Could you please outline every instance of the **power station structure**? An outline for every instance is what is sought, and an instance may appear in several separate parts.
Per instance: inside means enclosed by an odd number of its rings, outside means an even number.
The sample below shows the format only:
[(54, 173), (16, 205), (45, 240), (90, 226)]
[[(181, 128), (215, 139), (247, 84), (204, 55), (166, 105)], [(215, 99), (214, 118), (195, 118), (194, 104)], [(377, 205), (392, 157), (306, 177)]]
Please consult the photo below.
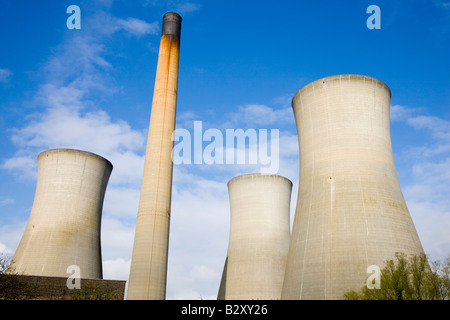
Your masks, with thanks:
[(295, 95), (292, 102), (298, 133), (300, 164), (298, 197), (281, 299), (342, 299), (345, 292), (362, 287), (369, 275), (366, 270), (372, 265), (383, 267), (386, 260), (393, 259), (396, 252), (411, 254), (423, 253), (423, 249), (401, 191), (394, 164), (390, 133), (390, 89), (383, 82), (367, 76), (357, 75), (338, 75), (317, 80), (301, 88)]
[[(423, 249), (403, 196), (395, 169), (390, 136), (390, 90), (386, 84), (372, 77), (351, 74), (326, 77), (307, 84), (294, 95), (292, 103), (298, 134), (300, 162), (298, 195), (293, 227), (290, 235), (290, 208), (292, 181), (278, 175), (266, 174), (244, 174), (228, 181), (230, 208), (230, 230), (228, 247), (217, 300), (253, 300), (342, 299), (345, 292), (361, 288), (368, 277), (368, 268), (374, 265), (381, 267), (398, 252), (409, 254), (423, 254)], [(36, 193), (27, 226), (12, 261), (13, 271), (19, 274), (42, 277), (67, 277), (69, 266), (78, 266), (84, 279), (102, 279), (100, 231), (103, 202), (108, 181), (113, 168), (108, 160), (91, 152), (69, 149), (52, 149), (39, 154)], [(177, 13), (169, 12), (164, 15), (137, 218), (127, 293), (128, 300), (164, 300), (166, 295), (173, 166), (172, 156), (176, 115), (181, 23), (182, 19)]]
[(173, 142), (172, 135), (175, 129), (175, 122), (177, 98), (178, 74), (181, 22), (181, 18), (177, 13), (169, 12), (164, 15), (154, 90), (141, 190), (129, 279), (127, 295), (127, 299), (152, 300), (165, 300), (167, 271), (171, 200), (173, 163), (172, 158)]
[(230, 207), (230, 229), (228, 249), (218, 295), (218, 300), (280, 300), (286, 262), (289, 247), (290, 231), (290, 205), (292, 181), (278, 175), (264, 174), (246, 174), (231, 179), (228, 184)]
[(54, 149), (42, 152), (38, 156), (38, 170), (36, 190), (32, 208), (26, 228), (12, 260), (13, 272), (22, 275), (61, 277), (68, 278), (68, 267), (74, 265), (79, 267), (80, 277), (92, 279), (102, 279), (101, 241), (100, 237), (101, 219), (104, 197), (108, 181), (113, 168), (112, 164), (104, 158), (89, 152), (70, 149)]

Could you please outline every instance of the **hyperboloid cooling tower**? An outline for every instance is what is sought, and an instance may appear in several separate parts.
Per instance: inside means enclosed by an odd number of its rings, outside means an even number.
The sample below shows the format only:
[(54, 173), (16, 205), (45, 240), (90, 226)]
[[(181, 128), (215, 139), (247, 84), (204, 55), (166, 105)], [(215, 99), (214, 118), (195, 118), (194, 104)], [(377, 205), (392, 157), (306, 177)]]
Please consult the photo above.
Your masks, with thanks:
[(165, 300), (167, 269), (169, 233), (173, 165), (171, 156), (174, 143), (172, 137), (175, 127), (178, 78), (179, 51), (180, 43), (181, 17), (177, 14), (170, 12), (164, 15), (154, 90), (144, 168), (131, 264), (127, 295), (127, 299), (152, 300)]
[(287, 179), (278, 175), (262, 174), (248, 174), (236, 177), (230, 180), (228, 185), (230, 204), (230, 230), (228, 250), (218, 295), (218, 300), (225, 300), (280, 299), (289, 244), (290, 233), (289, 214), (292, 183)]
[(390, 90), (383, 82), (370, 77), (358, 75), (340, 75), (323, 78), (308, 84), (298, 91), (292, 101), (298, 131), (300, 163), (300, 177), (297, 204), (282, 294), (282, 299), (343, 299), (343, 294), (351, 289), (358, 290), (364, 286), (368, 277), (367, 268), (373, 264), (383, 268), (386, 260), (394, 258), (395, 251), (410, 254), (424, 253), (421, 244), (401, 191), (393, 161), (390, 133)]
[(38, 157), (38, 168), (37, 183), (34, 201), (28, 223), (18, 247), (12, 260), (13, 271), (19, 274), (42, 276), (69, 277), (67, 268), (73, 264), (79, 267), (81, 278), (102, 279), (101, 243), (100, 238), (101, 217), (104, 197), (107, 185), (112, 169), (112, 164), (107, 160), (95, 154), (83, 151), (68, 149), (55, 149), (42, 152)]

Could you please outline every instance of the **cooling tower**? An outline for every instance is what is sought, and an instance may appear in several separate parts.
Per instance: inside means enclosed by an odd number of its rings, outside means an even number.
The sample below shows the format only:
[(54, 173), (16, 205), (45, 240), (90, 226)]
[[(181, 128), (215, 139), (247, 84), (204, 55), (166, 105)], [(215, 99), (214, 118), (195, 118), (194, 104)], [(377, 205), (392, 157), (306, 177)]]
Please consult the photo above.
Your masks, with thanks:
[(373, 264), (383, 268), (386, 260), (394, 258), (395, 251), (410, 254), (424, 253), (421, 244), (401, 191), (393, 160), (390, 133), (390, 90), (383, 82), (370, 77), (358, 75), (339, 75), (324, 78), (306, 85), (296, 93), (292, 102), (298, 133), (300, 165), (298, 198), (282, 294), (282, 299), (343, 299), (343, 294), (351, 289), (360, 290), (365, 284), (368, 277), (367, 268)]
[(230, 180), (228, 185), (230, 204), (230, 230), (228, 250), (218, 295), (218, 300), (280, 300), (286, 261), (289, 246), (290, 230), (289, 218), (290, 212), (290, 201), (292, 185), (291, 181), (278, 175), (260, 174), (249, 174), (236, 177)]
[(171, 157), (174, 143), (172, 137), (175, 127), (178, 75), (181, 17), (175, 13), (165, 13), (163, 23), (154, 90), (145, 160), (132, 258), (127, 295), (127, 299), (152, 300), (160, 300), (165, 299), (167, 270), (172, 179), (173, 164)]
[(38, 168), (37, 183), (34, 201), (28, 223), (18, 247), (12, 260), (12, 266), (17, 274), (43, 276), (68, 277), (67, 268), (72, 265), (79, 266), (81, 278), (102, 279), (102, 267), (100, 234), (102, 207), (107, 184), (112, 170), (112, 164), (107, 160), (95, 154), (83, 151), (68, 149), (55, 149), (42, 152), (38, 157)]

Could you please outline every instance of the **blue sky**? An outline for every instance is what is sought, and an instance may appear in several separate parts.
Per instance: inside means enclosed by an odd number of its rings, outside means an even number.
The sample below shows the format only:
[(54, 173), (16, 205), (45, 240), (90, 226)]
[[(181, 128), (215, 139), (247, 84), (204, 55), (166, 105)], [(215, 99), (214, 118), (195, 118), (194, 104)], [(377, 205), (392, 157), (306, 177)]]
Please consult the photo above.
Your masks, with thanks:
[[(182, 22), (177, 121), (177, 127), (192, 130), (194, 121), (202, 121), (203, 128), (279, 129), (280, 134), (280, 167), (278, 173), (294, 182), (291, 212), (295, 210), (298, 181), (298, 149), (295, 123), (290, 104), (293, 95), (304, 85), (325, 76), (351, 73), (372, 76), (386, 83), (391, 88), (391, 132), (395, 164), (404, 195), (425, 250), (432, 259), (445, 259), (450, 252), (450, 108), (450, 2), (434, 0), (362, 1), (172, 1), (148, 0), (48, 1), (0, 0), (0, 132), (0, 252), (13, 254), (20, 240), (32, 206), (37, 172), (37, 155), (44, 150), (55, 148), (76, 148), (96, 153), (110, 160), (114, 167), (105, 198), (102, 226), (103, 265), (105, 278), (127, 280), (132, 247), (163, 13), (174, 10), (182, 15)], [(174, 177), (167, 299), (215, 299), (228, 243), (229, 209), (226, 183), (236, 175), (256, 171), (255, 165), (191, 165), (181, 164), (174, 167)], [(68, 5), (77, 4), (81, 10), (81, 30), (69, 30), (66, 25)], [(366, 8), (373, 3), (381, 8), (381, 29), (368, 30)]]

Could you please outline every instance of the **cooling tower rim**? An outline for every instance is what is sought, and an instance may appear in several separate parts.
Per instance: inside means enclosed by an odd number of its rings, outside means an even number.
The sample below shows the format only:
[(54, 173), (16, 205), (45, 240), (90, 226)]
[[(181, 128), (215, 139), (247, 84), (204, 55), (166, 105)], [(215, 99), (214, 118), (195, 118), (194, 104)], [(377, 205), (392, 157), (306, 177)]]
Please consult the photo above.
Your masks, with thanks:
[(317, 85), (319, 83), (324, 83), (325, 81), (342, 80), (340, 79), (349, 80), (370, 80), (370, 82), (379, 84), (380, 86), (384, 87), (388, 90), (389, 94), (389, 97), (391, 97), (391, 91), (389, 87), (387, 84), (380, 80), (373, 77), (364, 75), (356, 74), (343, 74), (339, 75), (334, 75), (321, 78), (311, 82), (305, 85), (299, 90), (297, 92), (293, 97), (291, 105), (293, 106), (294, 101), (299, 95), (310, 87)]
[(291, 180), (283, 176), (275, 174), (265, 173), (247, 173), (249, 174), (244, 174), (237, 176), (233, 178), (228, 181), (227, 186), (239, 180), (248, 179), (258, 177), (272, 177), (278, 179), (284, 180), (290, 183), (291, 188), (293, 184)]
[(53, 153), (64, 153), (81, 154), (88, 157), (99, 159), (102, 161), (106, 162), (111, 168), (112, 169), (113, 168), (113, 164), (107, 159), (97, 154), (88, 151), (76, 149), (66, 148), (57, 148), (53, 149), (45, 150), (38, 155), (38, 160), (46, 154)]

